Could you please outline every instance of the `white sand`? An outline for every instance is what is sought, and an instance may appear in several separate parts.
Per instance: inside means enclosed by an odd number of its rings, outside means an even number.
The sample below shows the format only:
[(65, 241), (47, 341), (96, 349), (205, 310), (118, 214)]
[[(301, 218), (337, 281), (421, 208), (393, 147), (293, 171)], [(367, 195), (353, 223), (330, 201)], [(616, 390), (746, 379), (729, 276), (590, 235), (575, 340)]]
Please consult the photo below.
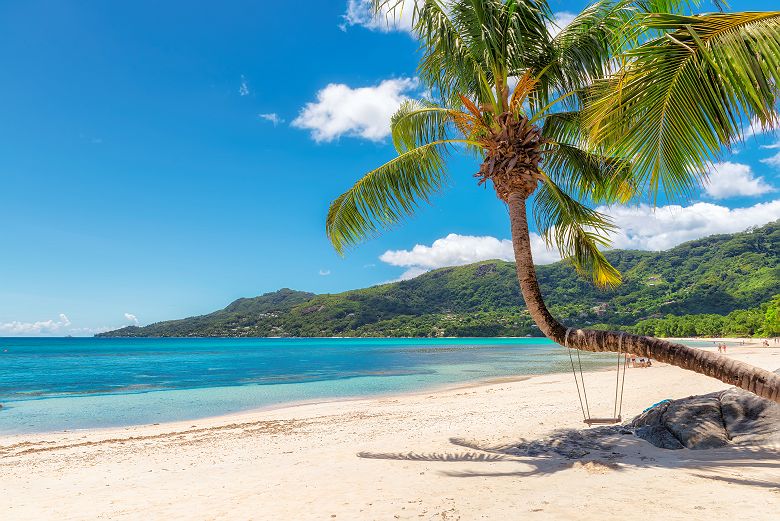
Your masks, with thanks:
[[(404, 396), (315, 404), (180, 423), (107, 430), (0, 437), (0, 520), (136, 519), (267, 519), (272, 520), (337, 519), (360, 520), (381, 519), (465, 520), (480, 519), (667, 519), (776, 519), (780, 508), (780, 447), (666, 451), (629, 436), (614, 436), (602, 441), (606, 445), (572, 459), (551, 450), (532, 456), (513, 449), (519, 442), (545, 439), (557, 429), (584, 429), (571, 373)], [(726, 388), (720, 382), (666, 365), (628, 370), (623, 417), (632, 417), (656, 401)], [(610, 414), (615, 372), (586, 374), (589, 394), (603, 405), (592, 412)], [(771, 370), (780, 367), (780, 349), (730, 348), (728, 355)]]

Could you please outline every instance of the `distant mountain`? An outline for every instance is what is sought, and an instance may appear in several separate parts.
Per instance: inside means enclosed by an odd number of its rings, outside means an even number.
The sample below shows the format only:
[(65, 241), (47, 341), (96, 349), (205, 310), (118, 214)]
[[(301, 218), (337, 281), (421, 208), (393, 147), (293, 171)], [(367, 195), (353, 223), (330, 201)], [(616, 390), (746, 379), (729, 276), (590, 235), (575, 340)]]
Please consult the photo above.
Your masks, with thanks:
[[(410, 280), (336, 294), (315, 294), (285, 289), (252, 298), (239, 299), (223, 309), (207, 315), (156, 323), (143, 327), (132, 326), (97, 335), (111, 337), (224, 336), (229, 337), (300, 336), (520, 336), (538, 334), (522, 302), (512, 263), (496, 260), (435, 270)], [(780, 220), (762, 227), (731, 235), (717, 235), (686, 243), (664, 252), (617, 250), (607, 252), (607, 258), (623, 273), (624, 283), (613, 291), (600, 290), (577, 274), (565, 261), (537, 267), (542, 291), (553, 313), (565, 322), (580, 326), (631, 326), (642, 320), (670, 315), (705, 314), (725, 315), (736, 310), (755, 308), (780, 292)]]

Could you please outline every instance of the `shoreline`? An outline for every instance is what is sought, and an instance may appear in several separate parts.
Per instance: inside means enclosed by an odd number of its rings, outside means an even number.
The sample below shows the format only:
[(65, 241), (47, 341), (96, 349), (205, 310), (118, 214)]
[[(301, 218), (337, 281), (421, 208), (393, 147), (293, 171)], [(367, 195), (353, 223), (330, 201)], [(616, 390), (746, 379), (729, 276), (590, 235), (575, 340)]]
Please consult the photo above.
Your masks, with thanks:
[[(98, 433), (113, 432), (128, 429), (163, 426), (168, 426), (172, 428), (201, 421), (214, 422), (229, 422), (238, 417), (303, 407), (330, 404), (343, 404), (378, 399), (398, 399), (408, 397), (415, 397), (427, 394), (470, 389), (485, 386), (520, 382), (542, 376), (564, 374), (560, 372), (550, 372), (552, 373), (483, 378), (465, 382), (442, 384), (415, 390), (403, 391), (392, 391), (384, 393), (337, 397), (309, 400), (297, 400), (256, 407), (244, 410), (189, 419), (151, 423), (143, 423), (114, 426), (48, 430), (17, 433), (6, 433), (0, 432), (0, 456), (2, 450), (4, 438), (44, 436), (57, 434), (76, 433)], [(600, 372), (614, 370), (606, 367), (592, 372)], [(147, 393), (163, 392), (167, 390), (147, 391)], [(70, 398), (68, 397), (55, 397), (46, 399)], [(207, 387), (201, 389), (211, 389)]]
[[(189, 419), (115, 426), (66, 429), (7, 434), (0, 432), (0, 452), (6, 439), (21, 437), (31, 437), (73, 433), (113, 433), (118, 431), (168, 426), (173, 429), (185, 425), (199, 422), (216, 423), (230, 423), (241, 418), (308, 407), (310, 406), (333, 405), (337, 406), (351, 403), (378, 400), (414, 398), (426, 395), (445, 393), (463, 390), (469, 390), (504, 384), (513, 384), (549, 376), (570, 375), (570, 371), (556, 371), (542, 374), (523, 374), (495, 377), (480, 378), (469, 381), (433, 385), (425, 388), (405, 391), (391, 391), (384, 393), (305, 400), (296, 400), (255, 407), (244, 410)], [(742, 349), (774, 349), (762, 346), (757, 339), (744, 338), (736, 340), (755, 340), (755, 342), (734, 347)], [(585, 371), (586, 377), (615, 371), (614, 365), (608, 365), (602, 368)], [(185, 390), (190, 389), (166, 389), (132, 394), (142, 394), (158, 392)], [(681, 337), (667, 340), (694, 341), (696, 337)], [(698, 349), (715, 350), (714, 346), (697, 346)], [(656, 367), (673, 367), (668, 364), (655, 363)], [(774, 348), (780, 358), (780, 345)], [(713, 342), (726, 340), (721, 338), (713, 338)], [(69, 397), (51, 397), (47, 399), (71, 398)], [(724, 386), (718, 380), (710, 379)], [(212, 389), (206, 386), (198, 389)], [(777, 365), (780, 370), (780, 359)], [(113, 396), (111, 393), (104, 396)]]
[[(115, 519), (458, 519), (534, 517), (540, 519), (622, 520), (636, 500), (636, 490), (641, 490), (643, 516), (671, 519), (731, 519), (747, 511), (759, 519), (770, 519), (780, 507), (780, 447), (667, 451), (635, 438), (584, 427), (570, 373), (536, 375), (520, 381), (496, 381), (452, 389), (327, 402), (217, 416), (206, 419), (118, 428), (0, 437), (0, 487), (11, 500), (0, 506), (0, 518), (17, 520), (106, 518)], [(628, 369), (623, 407), (624, 417), (631, 418), (655, 402), (728, 388), (721, 382), (665, 364), (655, 364), (650, 368)], [(585, 374), (593, 414), (611, 410), (615, 384), (614, 371), (596, 371)], [(733, 347), (728, 356), (772, 370), (780, 368), (780, 348)], [(678, 493), (669, 495), (672, 480)], [(578, 491), (561, 495), (560, 490)]]
[[(170, 421), (135, 423), (125, 425), (43, 430), (15, 433), (4, 433), (0, 430), (0, 443), (4, 437), (48, 435), (59, 433), (75, 433), (113, 431), (129, 428), (139, 428), (162, 425), (175, 425), (203, 421), (218, 420), (238, 416), (269, 412), (313, 405), (355, 402), (374, 399), (411, 397), (425, 394), (475, 388), (490, 385), (520, 382), (546, 375), (571, 374), (568, 370), (537, 374), (518, 374), (496, 377), (483, 377), (461, 382), (433, 384), (427, 387), (405, 391), (390, 391), (349, 396), (336, 396), (313, 399), (291, 400), (224, 413)], [(224, 386), (206, 387), (152, 390), (128, 393), (95, 393), (86, 396), (116, 396), (199, 390), (220, 389)], [(744, 344), (733, 347), (766, 349), (760, 344), (764, 340), (745, 337), (740, 338), (707, 338), (707, 342), (740, 342)], [(704, 341), (697, 337), (666, 338), (671, 341), (695, 342)], [(590, 370), (586, 373), (612, 372), (616, 369), (610, 364), (602, 368)], [(49, 396), (38, 400), (78, 399), (82, 396)], [(715, 346), (695, 346), (699, 349), (714, 350)], [(12, 400), (4, 403), (11, 404), (19, 401)], [(507, 339), (514, 337), (496, 337)], [(243, 387), (238, 385), (226, 387)], [(528, 337), (516, 337), (522, 339)]]

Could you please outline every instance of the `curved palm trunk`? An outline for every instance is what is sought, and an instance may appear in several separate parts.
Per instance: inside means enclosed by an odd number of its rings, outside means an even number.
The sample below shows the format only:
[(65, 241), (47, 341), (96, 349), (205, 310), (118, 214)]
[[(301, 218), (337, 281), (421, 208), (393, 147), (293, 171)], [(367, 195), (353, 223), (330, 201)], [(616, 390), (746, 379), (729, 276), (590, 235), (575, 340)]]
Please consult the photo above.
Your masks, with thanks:
[[(618, 352), (619, 338), (623, 337), (622, 349), (636, 355), (650, 358), (709, 376), (751, 392), (764, 398), (780, 403), (780, 375), (733, 359), (702, 350), (654, 338), (610, 331), (602, 331), (571, 328), (568, 337), (568, 347), (594, 352)], [(516, 262), (517, 275), (523, 296), (531, 316), (547, 337), (562, 345), (565, 341), (567, 329), (550, 314), (543, 300), (537, 280), (530, 247), (529, 232), (526, 213), (526, 199), (522, 194), (512, 193), (508, 198), (512, 237)]]

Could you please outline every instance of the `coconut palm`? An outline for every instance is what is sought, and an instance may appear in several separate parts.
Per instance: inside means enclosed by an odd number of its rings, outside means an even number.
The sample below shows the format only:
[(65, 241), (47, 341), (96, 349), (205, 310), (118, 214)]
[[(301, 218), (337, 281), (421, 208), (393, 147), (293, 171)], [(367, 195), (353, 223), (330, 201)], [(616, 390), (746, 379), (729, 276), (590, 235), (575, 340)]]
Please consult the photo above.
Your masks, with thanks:
[(768, 128), (773, 125), (780, 78), (780, 13), (689, 14), (689, 2), (669, 0), (597, 1), (563, 28), (556, 27), (544, 0), (373, 0), (376, 12), (392, 17), (402, 8), (414, 8), (414, 31), (421, 43), (420, 78), (432, 93), (431, 99), (405, 102), (392, 119), (392, 140), (399, 155), (366, 175), (331, 204), (327, 217), (326, 233), (339, 252), (405, 219), (445, 185), (447, 158), (456, 153), (472, 154), (481, 161), (476, 184), (489, 183), (508, 208), (518, 281), (529, 313), (546, 337), (568, 347), (595, 352), (625, 350), (707, 375), (780, 403), (780, 376), (709, 352), (658, 339), (608, 331), (567, 328), (551, 315), (542, 298), (532, 259), (527, 212), (531, 211), (538, 233), (580, 272), (604, 288), (620, 284), (621, 276), (602, 254), (614, 225), (608, 216), (593, 209), (597, 204), (626, 203), (641, 197), (684, 196), (701, 182), (719, 151), (741, 137), (742, 122), (751, 119)]

